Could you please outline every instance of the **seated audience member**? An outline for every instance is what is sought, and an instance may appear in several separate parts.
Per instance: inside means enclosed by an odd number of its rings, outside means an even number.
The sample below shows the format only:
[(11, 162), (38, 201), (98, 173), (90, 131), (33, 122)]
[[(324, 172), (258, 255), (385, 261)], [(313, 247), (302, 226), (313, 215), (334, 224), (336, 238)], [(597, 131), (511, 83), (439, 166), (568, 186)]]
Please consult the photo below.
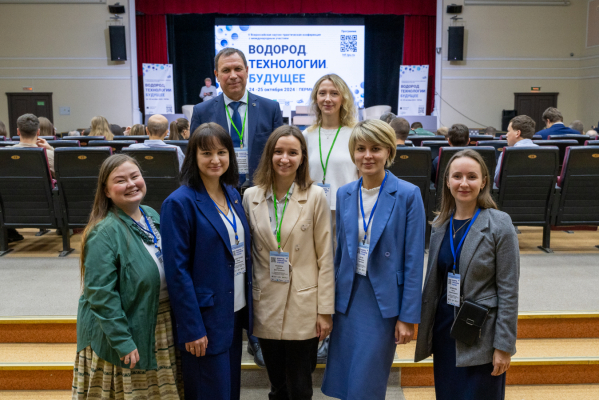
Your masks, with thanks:
[(74, 130), (69, 132), (68, 131), (68, 136), (81, 136), (81, 132), (77, 131), (78, 130)]
[(113, 140), (114, 136), (110, 128), (108, 121), (103, 116), (97, 116), (91, 119), (91, 128), (88, 134), (83, 133), (86, 136), (104, 136), (106, 140)]
[(593, 140), (597, 138), (598, 134), (599, 133), (595, 130), (590, 130), (586, 132), (586, 135), (590, 136), (590, 139)]
[[(535, 130), (536, 123), (531, 117), (524, 115), (520, 115), (513, 118), (508, 126), (507, 137), (508, 147), (516, 147), (537, 146), (539, 145), (534, 144), (532, 140)], [(503, 157), (503, 153), (502, 151), (497, 161), (494, 181), (497, 186), (499, 186), (499, 176)]]
[(494, 137), (496, 136), (496, 132), (497, 132), (496, 128), (489, 126), (479, 132), (479, 134), (484, 135), (490, 135)]
[(437, 129), (436, 134), (438, 136), (445, 136), (447, 139), (448, 132), (448, 128), (444, 126), (442, 126)]
[[(468, 146), (469, 142), (469, 128), (462, 124), (455, 124), (448, 130), (447, 141), (451, 147), (463, 147)], [(432, 182), (436, 182), (436, 177), (437, 169), (439, 161), (439, 156), (437, 156), (432, 163), (431, 178)]]
[(168, 132), (168, 122), (167, 118), (159, 114), (155, 114), (150, 117), (147, 124), (146, 131), (150, 138), (142, 143), (138, 143), (128, 146), (132, 149), (137, 148), (143, 148), (147, 149), (152, 148), (176, 148), (179, 162), (179, 170), (182, 167), (185, 156), (179, 146), (164, 144), (164, 139)]
[(211, 78), (206, 78), (205, 80), (205, 84), (206, 85), (201, 88), (200, 97), (204, 103), (212, 99), (217, 96), (217, 92), (216, 87), (212, 86), (212, 83)]
[(380, 117), (380, 121), (381, 120), (389, 124), (390, 124), (391, 121), (396, 118), (396, 115), (394, 113), (390, 112), (385, 112), (387, 113), (383, 113)]
[(55, 130), (53, 125), (51, 121), (48, 119), (44, 117), (40, 117), (38, 118), (39, 122), (39, 136), (55, 136)]
[(396, 143), (397, 147), (405, 147), (405, 141), (408, 136), (410, 131), (410, 127), (409, 123), (405, 118), (398, 117), (391, 120), (390, 125), (395, 132), (396, 136)]
[(558, 135), (575, 134), (580, 134), (581, 132), (575, 130), (565, 126), (563, 122), (563, 117), (561, 113), (558, 109), (553, 107), (549, 107), (543, 112), (542, 116), (542, 120), (545, 122), (546, 128), (536, 133), (537, 135), (541, 135), (543, 140), (548, 139), (548, 136)]
[(81, 131), (81, 136), (89, 136), (90, 134), (91, 129), (89, 128)]
[(129, 126), (125, 129), (123, 134), (126, 136), (142, 136), (146, 135), (145, 130), (145, 126), (142, 124), (136, 124), (132, 126)]
[(0, 136), (8, 137), (6, 136), (8, 136), (8, 132), (7, 132), (5, 124), (1, 121), (0, 122)]
[(412, 135), (429, 136), (435, 136), (435, 134), (434, 133), (424, 129), (422, 123), (418, 122), (414, 122), (413, 124), (412, 122), (410, 134)]
[(110, 124), (110, 129), (113, 135), (116, 136), (122, 136), (123, 134), (123, 128), (118, 125), (114, 124)]
[(189, 121), (185, 118), (180, 118), (170, 123), (170, 129), (169, 140), (188, 140), (190, 136), (190, 128)]
[(46, 154), (52, 175), (54, 175), (54, 148), (48, 144), (46, 140), (39, 137), (40, 131), (40, 123), (38, 118), (32, 114), (24, 114), (17, 119), (17, 133), (20, 138), (19, 144), (10, 147), (42, 147), (46, 149)]
[(584, 126), (581, 120), (576, 120), (572, 122), (569, 127), (574, 130), (578, 131), (580, 134), (584, 134)]

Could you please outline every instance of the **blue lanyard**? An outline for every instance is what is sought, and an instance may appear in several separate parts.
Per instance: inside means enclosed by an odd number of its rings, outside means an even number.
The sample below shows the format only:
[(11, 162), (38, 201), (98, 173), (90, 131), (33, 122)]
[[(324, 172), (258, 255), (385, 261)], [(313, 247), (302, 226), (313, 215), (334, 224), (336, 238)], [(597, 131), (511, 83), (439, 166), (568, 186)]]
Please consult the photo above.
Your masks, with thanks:
[(228, 196), (225, 195), (226, 201), (227, 199), (227, 204), (232, 213), (233, 217), (233, 221), (231, 222), (214, 201), (211, 197), (211, 200), (220, 213), (224, 216), (227, 221), (232, 226), (235, 233), (236, 245), (240, 243), (239, 242), (237, 231), (237, 226), (235, 214), (231, 206)]
[(147, 217), (145, 213), (141, 207), (139, 207), (140, 210), (144, 218), (146, 225), (148, 229), (146, 229), (142, 226), (136, 221), (132, 219), (138, 226), (141, 229), (145, 232), (152, 234), (154, 245), (159, 251), (160, 249), (157, 244), (158, 239), (157, 238), (152, 229)]
[(363, 178), (361, 177), (359, 181), (360, 206), (363, 219), (363, 223), (365, 235), (364, 234), (363, 244), (365, 244), (367, 238), (367, 234), (368, 228), (371, 222), (376, 208), (378, 204), (378, 201), (383, 190), (388, 174), (386, 171), (385, 177), (382, 182), (377, 199), (372, 209), (369, 217), (368, 222), (366, 222), (363, 204), (362, 190), (361, 190)]
[(460, 250), (471, 227), (475, 221), (479, 214), (482, 209), (478, 208), (475, 214), (465, 231), (463, 236), (458, 245), (457, 249), (454, 248), (454, 241), (452, 232), (453, 230), (453, 221), (454, 217), (452, 212), (450, 223), (450, 241), (451, 249), (454, 261), (453, 266), (453, 273), (455, 274), (456, 272), (457, 254)]

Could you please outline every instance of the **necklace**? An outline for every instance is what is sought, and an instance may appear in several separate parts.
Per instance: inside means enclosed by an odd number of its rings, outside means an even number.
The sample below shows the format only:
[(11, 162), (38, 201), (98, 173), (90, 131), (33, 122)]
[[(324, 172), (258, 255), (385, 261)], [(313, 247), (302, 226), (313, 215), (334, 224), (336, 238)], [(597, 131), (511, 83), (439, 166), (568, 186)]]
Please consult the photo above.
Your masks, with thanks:
[(468, 224), (468, 220), (469, 221), (473, 218), (468, 218), (461, 227), (456, 230), (455, 228), (455, 224), (452, 224), (453, 232), (453, 238), (455, 238), (456, 234), (465, 226)]
[(210, 197), (218, 207), (219, 208), (224, 212), (225, 210), (228, 215), (228, 206), (225, 200), (225, 204), (223, 205), (218, 202), (211, 196)]

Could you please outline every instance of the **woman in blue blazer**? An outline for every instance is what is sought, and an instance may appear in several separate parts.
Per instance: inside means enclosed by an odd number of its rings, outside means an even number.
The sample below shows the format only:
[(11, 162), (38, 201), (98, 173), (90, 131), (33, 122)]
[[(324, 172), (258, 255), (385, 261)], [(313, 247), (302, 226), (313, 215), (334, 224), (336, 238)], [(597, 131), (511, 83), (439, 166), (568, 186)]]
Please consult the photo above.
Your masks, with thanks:
[(349, 143), (350, 154), (362, 176), (360, 180), (341, 187), (337, 193), (337, 250), (335, 256), (336, 287), (335, 312), (328, 359), (322, 389), (327, 396), (348, 400), (368, 399), (372, 400), (385, 399), (387, 382), (397, 344), (410, 343), (414, 334), (414, 325), (420, 321), (426, 219), (420, 191), (416, 186), (401, 180), (384, 168), (392, 164), (396, 151), (395, 133), (387, 123), (379, 120), (367, 120), (357, 124), (352, 133)]
[(231, 137), (222, 127), (214, 123), (206, 123), (197, 128), (190, 139), (181, 173), (182, 186), (170, 195), (162, 205), (161, 216), (165, 271), (175, 323), (176, 342), (181, 350), (182, 368), (186, 399), (234, 400), (240, 398), (240, 380), (242, 345), (242, 327), (252, 332), (252, 282), (250, 232), (239, 194), (233, 187), (239, 181), (236, 158)]

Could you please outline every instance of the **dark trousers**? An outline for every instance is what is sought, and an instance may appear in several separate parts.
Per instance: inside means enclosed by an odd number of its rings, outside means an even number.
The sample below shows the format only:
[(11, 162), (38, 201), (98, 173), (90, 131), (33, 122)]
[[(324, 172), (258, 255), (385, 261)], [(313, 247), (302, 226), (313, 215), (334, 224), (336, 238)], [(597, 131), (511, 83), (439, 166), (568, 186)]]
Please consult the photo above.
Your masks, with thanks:
[(317, 361), (318, 337), (307, 340), (281, 340), (263, 339), (259, 338), (259, 342), (262, 349), (264, 359), (271, 386), (271, 391), (269, 394), (269, 400), (308, 400), (312, 399), (313, 394), (311, 373), (315, 370)]
[(243, 318), (242, 314), (248, 312), (245, 308), (235, 313), (234, 335), (232, 344), (228, 351), (215, 355), (209, 355), (201, 357), (197, 357), (186, 351), (181, 351), (182, 371), (185, 395), (186, 400), (240, 400), (242, 341), (242, 324)]

